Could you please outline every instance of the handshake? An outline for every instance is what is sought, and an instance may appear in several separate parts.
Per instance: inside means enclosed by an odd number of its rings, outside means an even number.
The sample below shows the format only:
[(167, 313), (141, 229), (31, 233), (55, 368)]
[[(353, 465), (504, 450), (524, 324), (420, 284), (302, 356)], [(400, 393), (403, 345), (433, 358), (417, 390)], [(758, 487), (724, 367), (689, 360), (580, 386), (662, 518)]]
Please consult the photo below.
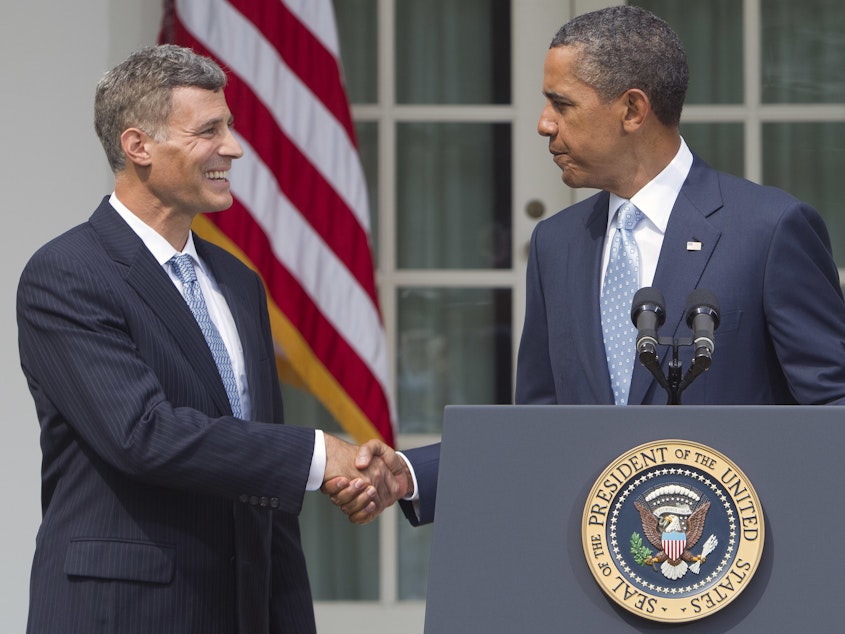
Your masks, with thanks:
[(376, 440), (371, 440), (358, 447), (345, 442), (329, 434), (325, 434), (326, 452), (326, 469), (323, 483), (320, 490), (356, 524), (365, 524), (376, 518), (381, 512), (399, 499), (411, 497), (414, 492), (414, 482), (409, 467), (404, 458), (383, 442)]

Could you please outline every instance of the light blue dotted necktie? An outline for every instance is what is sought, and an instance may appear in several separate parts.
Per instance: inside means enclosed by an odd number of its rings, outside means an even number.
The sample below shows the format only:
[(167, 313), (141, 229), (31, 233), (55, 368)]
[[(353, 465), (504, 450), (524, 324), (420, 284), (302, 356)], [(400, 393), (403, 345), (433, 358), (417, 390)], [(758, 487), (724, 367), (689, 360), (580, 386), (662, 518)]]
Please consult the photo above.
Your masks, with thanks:
[(237, 384), (230, 357), (220, 334), (209, 314), (206, 303), (199, 285), (191, 256), (187, 254), (175, 255), (169, 260), (177, 277), (183, 285), (183, 295), (195, 318), (205, 338), (218, 369), (228, 396), (233, 414), (236, 418), (241, 416), (241, 406)]
[(616, 405), (626, 405), (629, 392), (635, 357), (636, 330), (630, 316), (632, 299), (639, 286), (639, 252), (632, 231), (643, 216), (642, 212), (629, 202), (625, 202), (618, 210), (616, 218), (616, 229), (613, 239), (601, 294), (601, 319), (608, 367)]

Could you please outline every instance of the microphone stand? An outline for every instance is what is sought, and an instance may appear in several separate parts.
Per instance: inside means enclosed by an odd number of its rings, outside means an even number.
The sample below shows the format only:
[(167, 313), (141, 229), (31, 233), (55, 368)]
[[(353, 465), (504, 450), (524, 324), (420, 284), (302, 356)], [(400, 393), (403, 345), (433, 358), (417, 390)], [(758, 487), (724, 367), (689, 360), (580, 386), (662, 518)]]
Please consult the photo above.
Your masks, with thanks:
[[(665, 303), (662, 293), (657, 289), (650, 287), (642, 287), (635, 293), (632, 304), (631, 319), (637, 330), (636, 349), (640, 363), (649, 370), (656, 380), (668, 393), (668, 405), (681, 405), (681, 392), (690, 385), (695, 378), (710, 368), (712, 363), (711, 356), (714, 347), (713, 332), (719, 326), (718, 303), (712, 292), (704, 289), (694, 289), (687, 298), (686, 323), (693, 331), (693, 336), (684, 338), (658, 337), (656, 332), (665, 321)], [(690, 367), (685, 376), (678, 355), (678, 347), (696, 345)], [(667, 377), (662, 374), (656, 348), (659, 345), (672, 347), (672, 358), (668, 365)]]
[(668, 405), (681, 405), (681, 394), (692, 382), (696, 377), (710, 368), (710, 359), (706, 357), (694, 357), (685, 376), (678, 355), (679, 346), (689, 346), (694, 344), (692, 337), (675, 339), (668, 337), (661, 337), (656, 341), (660, 345), (672, 347), (672, 358), (668, 365), (668, 369), (666, 377), (661, 372), (657, 355), (653, 352), (649, 353), (644, 352), (639, 355), (640, 363), (650, 371), (660, 386), (668, 392)]

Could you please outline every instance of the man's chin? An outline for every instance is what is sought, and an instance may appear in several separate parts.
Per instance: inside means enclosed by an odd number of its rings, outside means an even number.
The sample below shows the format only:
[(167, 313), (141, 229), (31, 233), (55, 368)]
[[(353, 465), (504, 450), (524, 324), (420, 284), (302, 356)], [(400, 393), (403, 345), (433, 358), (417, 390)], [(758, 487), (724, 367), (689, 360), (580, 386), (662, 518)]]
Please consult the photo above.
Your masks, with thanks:
[(561, 176), (561, 180), (569, 187), (575, 189), (580, 188), (585, 186), (581, 179), (577, 178), (577, 175), (574, 175), (566, 170), (564, 170)]
[(561, 179), (569, 188), (576, 189), (586, 188), (601, 189), (599, 185), (596, 184), (596, 179), (589, 174), (582, 171), (574, 171), (570, 168), (562, 170)]
[(210, 201), (204, 213), (215, 213), (224, 211), (230, 208), (233, 204), (233, 198), (231, 195), (225, 198), (218, 198), (212, 201)]

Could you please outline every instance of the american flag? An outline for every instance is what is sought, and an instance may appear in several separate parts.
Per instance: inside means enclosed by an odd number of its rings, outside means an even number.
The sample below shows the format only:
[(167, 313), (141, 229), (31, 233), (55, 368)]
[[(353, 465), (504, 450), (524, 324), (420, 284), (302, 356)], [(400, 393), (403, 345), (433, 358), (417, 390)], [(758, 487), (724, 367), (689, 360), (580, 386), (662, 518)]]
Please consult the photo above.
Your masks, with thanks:
[(235, 204), (225, 212), (198, 216), (193, 227), (197, 234), (230, 250), (259, 273), (266, 286), (280, 377), (313, 393), (351, 436), (360, 442), (376, 436), (393, 445), (394, 410), (389, 387), (386, 339), (377, 296), (369, 230), (369, 213), (366, 186), (343, 80), (332, 0), (166, 0), (160, 41), (186, 46), (217, 61), (228, 73), (226, 96), (235, 121), (235, 133), (245, 153), (234, 165), (230, 177)]

